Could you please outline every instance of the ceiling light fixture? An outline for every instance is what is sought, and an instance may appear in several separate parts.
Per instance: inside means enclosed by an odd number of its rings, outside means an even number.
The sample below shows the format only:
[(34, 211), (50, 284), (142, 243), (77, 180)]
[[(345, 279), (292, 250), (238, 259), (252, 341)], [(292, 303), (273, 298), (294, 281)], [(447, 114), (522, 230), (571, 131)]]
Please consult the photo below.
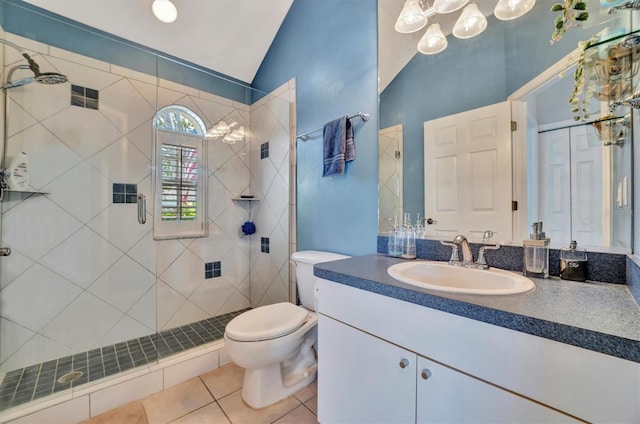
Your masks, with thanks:
[(152, 11), (155, 17), (159, 20), (164, 23), (170, 23), (174, 22), (177, 18), (177, 9), (173, 3), (169, 0), (154, 0), (152, 4)]
[[(444, 14), (456, 11), (464, 7), (452, 31), (454, 36), (461, 39), (473, 38), (483, 32), (487, 26), (487, 20), (474, 2), (468, 5), (469, 0), (434, 0), (433, 7), (428, 6), (427, 0), (406, 0), (394, 26), (396, 31), (402, 33), (409, 33), (417, 31), (427, 25), (427, 17), (436, 14)], [(494, 14), (498, 19), (505, 20), (515, 19), (529, 12), (534, 6), (536, 0), (499, 0), (494, 9)], [(432, 24), (427, 30), (418, 44), (418, 50), (424, 54), (435, 54), (445, 49), (448, 43), (438, 24)]]
[(531, 10), (535, 4), (535, 0), (499, 0), (494, 10), (495, 17), (501, 20), (510, 20), (515, 19), (525, 14)]
[(422, 53), (427, 55), (436, 54), (442, 51), (447, 47), (448, 43), (446, 38), (442, 32), (438, 23), (433, 23), (427, 30), (421, 39), (418, 44), (418, 50)]
[(487, 26), (487, 21), (480, 11), (475, 3), (471, 3), (465, 7), (455, 24), (452, 31), (454, 36), (460, 39), (468, 39), (477, 36), (485, 30)]
[(422, 29), (427, 23), (427, 16), (420, 0), (406, 0), (395, 24), (396, 31), (402, 33), (411, 33)]
[(467, 4), (469, 0), (434, 0), (433, 8), (437, 14), (445, 14), (453, 12), (460, 9)]

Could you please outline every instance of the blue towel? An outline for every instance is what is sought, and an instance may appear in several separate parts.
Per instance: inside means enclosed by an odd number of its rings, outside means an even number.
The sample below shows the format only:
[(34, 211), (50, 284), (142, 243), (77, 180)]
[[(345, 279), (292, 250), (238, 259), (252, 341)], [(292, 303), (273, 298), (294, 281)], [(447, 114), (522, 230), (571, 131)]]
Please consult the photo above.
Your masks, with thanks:
[(349, 119), (346, 119), (346, 135), (345, 158), (345, 162), (353, 161), (355, 158), (354, 133), (353, 130), (352, 125)]
[(355, 159), (355, 153), (353, 139), (353, 131), (347, 115), (329, 122), (323, 127), (323, 160), (324, 164), (323, 171), (323, 177), (344, 174), (345, 166), (345, 162)]

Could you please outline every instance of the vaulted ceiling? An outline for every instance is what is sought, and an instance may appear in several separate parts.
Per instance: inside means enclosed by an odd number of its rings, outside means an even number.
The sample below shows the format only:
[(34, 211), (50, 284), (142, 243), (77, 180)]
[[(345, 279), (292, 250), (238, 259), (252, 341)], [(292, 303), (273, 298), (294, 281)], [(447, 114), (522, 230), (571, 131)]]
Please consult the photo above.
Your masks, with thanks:
[(294, 0), (172, 0), (178, 10), (178, 19), (169, 25), (156, 20), (151, 11), (151, 0), (24, 0), (29, 3), (87, 25), (227, 75), (248, 83), (252, 81), (291, 5)]

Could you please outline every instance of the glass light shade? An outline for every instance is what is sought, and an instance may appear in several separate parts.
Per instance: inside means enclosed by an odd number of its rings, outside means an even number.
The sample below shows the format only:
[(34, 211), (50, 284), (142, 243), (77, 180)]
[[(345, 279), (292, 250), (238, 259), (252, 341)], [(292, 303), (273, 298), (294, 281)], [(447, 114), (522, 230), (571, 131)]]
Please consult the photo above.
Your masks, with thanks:
[(499, 0), (494, 10), (495, 17), (501, 20), (510, 20), (515, 19), (525, 14), (531, 10), (535, 4), (535, 0)]
[(206, 135), (207, 138), (218, 138), (230, 133), (231, 131), (230, 127), (223, 121), (219, 121), (219, 122), (209, 129), (207, 130)]
[(453, 12), (460, 9), (467, 4), (469, 0), (434, 0), (433, 8), (436, 13), (441, 14), (445, 14)]
[(228, 144), (234, 144), (238, 141), (240, 141), (244, 139), (244, 126), (241, 126), (241, 127), (231, 133), (224, 136), (223, 141), (224, 142)]
[(155, 17), (159, 20), (164, 23), (170, 23), (174, 22), (177, 18), (177, 9), (173, 3), (169, 0), (154, 0), (152, 4), (152, 10)]
[(429, 27), (421, 39), (418, 44), (418, 48), (419, 52), (428, 55), (432, 54), (436, 54), (442, 51), (446, 48), (448, 43), (446, 38), (442, 32), (438, 23), (434, 23)]
[(480, 11), (475, 3), (467, 5), (456, 22), (452, 31), (454, 36), (461, 39), (467, 39), (478, 35), (486, 29), (487, 25), (487, 21)]
[(406, 0), (395, 24), (395, 30), (400, 33), (411, 33), (422, 29), (427, 23), (427, 18), (420, 4), (419, 0)]

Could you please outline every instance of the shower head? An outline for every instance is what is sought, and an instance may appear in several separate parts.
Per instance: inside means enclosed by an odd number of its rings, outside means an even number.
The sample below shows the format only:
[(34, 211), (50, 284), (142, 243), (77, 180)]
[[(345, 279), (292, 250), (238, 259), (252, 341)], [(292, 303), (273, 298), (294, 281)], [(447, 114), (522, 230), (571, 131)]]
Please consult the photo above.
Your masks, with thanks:
[[(5, 90), (25, 85), (35, 81), (42, 84), (59, 84), (67, 82), (68, 79), (65, 75), (53, 72), (41, 72), (38, 64), (25, 52), (18, 46), (6, 40), (0, 38), (0, 43), (8, 45), (18, 51), (27, 61), (29, 65), (21, 65), (15, 66), (9, 71), (6, 84), (2, 85), (0, 88)], [(11, 81), (11, 77), (14, 71), (19, 69), (28, 69), (32, 71), (34, 75), (33, 77), (29, 77), (14, 81)]]
[(49, 72), (41, 73), (39, 66), (28, 54), (23, 52), (22, 55), (27, 61), (29, 64), (29, 69), (34, 73), (35, 79), (38, 83), (45, 84), (58, 84), (67, 82), (68, 78), (64, 75), (57, 73), (53, 72)]
[(68, 78), (64, 75), (58, 73), (52, 72), (45, 72), (47, 73), (42, 73), (35, 77), (36, 82), (43, 84), (59, 84), (67, 82)]
[[(48, 72), (42, 73), (39, 71), (39, 67), (29, 56), (28, 60), (30, 65), (25, 65), (25, 64), (12, 67), (8, 73), (7, 79), (7, 83), (0, 88), (5, 90), (22, 86), (35, 82), (42, 84), (58, 84), (67, 82), (68, 78), (64, 75), (53, 72)], [(30, 70), (34, 73), (34, 76), (24, 78), (13, 81), (11, 79), (14, 72), (19, 69)], [(24, 56), (28, 56), (25, 52)]]

